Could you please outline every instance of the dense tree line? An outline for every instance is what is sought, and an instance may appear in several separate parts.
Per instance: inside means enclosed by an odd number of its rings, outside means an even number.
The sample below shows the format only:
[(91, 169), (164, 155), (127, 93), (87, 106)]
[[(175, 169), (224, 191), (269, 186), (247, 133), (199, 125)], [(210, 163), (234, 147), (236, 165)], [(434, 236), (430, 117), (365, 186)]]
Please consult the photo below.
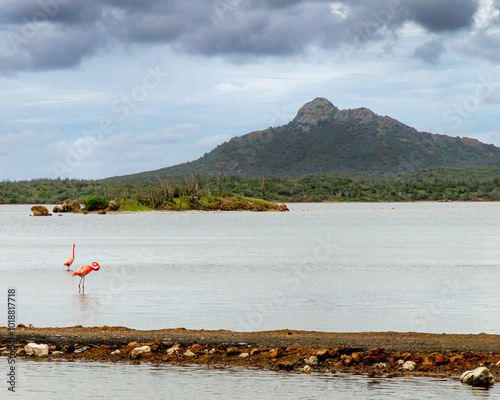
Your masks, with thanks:
[(364, 174), (337, 176), (320, 174), (300, 176), (252, 177), (224, 174), (221, 170), (216, 176), (204, 176), (197, 174), (169, 179), (157, 177), (141, 181), (108, 180), (38, 179), (27, 181), (0, 181), (0, 202), (7, 203), (51, 204), (64, 201), (80, 199), (84, 200), (92, 196), (100, 196), (110, 200), (127, 200), (156, 208), (166, 201), (175, 198), (195, 198), (200, 194), (211, 196), (225, 193), (274, 201), (309, 201), (313, 202), (330, 201), (434, 201), (442, 200), (467, 201), (478, 199), (495, 201), (500, 199), (500, 167), (482, 167), (473, 169), (438, 168), (397, 175), (372, 175)]

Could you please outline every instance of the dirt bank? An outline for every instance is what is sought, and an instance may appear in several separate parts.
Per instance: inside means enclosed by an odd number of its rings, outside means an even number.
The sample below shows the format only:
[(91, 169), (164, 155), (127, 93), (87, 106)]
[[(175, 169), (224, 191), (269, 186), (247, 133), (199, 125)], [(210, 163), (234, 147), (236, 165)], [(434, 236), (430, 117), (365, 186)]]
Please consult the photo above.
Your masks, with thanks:
[[(500, 336), (483, 334), (475, 335), (460, 335), (386, 332), (341, 333), (313, 332), (287, 330), (243, 333), (223, 330), (215, 331), (176, 329), (145, 331), (134, 330), (123, 327), (101, 327), (85, 328), (77, 326), (69, 328), (15, 328), (14, 333), (19, 357), (25, 357), (24, 346), (30, 342), (49, 345), (49, 358), (56, 359), (125, 362), (150, 362), (182, 365), (195, 364), (214, 366), (239, 366), (264, 369), (298, 371), (307, 365), (314, 371), (366, 373), (396, 376), (403, 374), (423, 374), (456, 377), (465, 371), (484, 365), (488, 366), (496, 379), (500, 379)], [(0, 355), (9, 356), (11, 347), (9, 331), (3, 327), (0, 331)], [(136, 357), (132, 349), (148, 345), (150, 350)]]

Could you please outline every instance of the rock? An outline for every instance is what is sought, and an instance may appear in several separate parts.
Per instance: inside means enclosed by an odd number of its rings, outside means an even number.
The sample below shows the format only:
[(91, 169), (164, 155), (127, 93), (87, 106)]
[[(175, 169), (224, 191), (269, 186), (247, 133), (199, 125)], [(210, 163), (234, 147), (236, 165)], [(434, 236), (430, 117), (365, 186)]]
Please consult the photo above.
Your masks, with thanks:
[(277, 364), (277, 366), (278, 370), (291, 371), (294, 369), (294, 362), (290, 361), (282, 361)]
[(348, 365), (352, 364), (352, 357), (346, 355), (342, 355), (341, 358), (342, 362), (347, 366), (350, 366)]
[(70, 201), (68, 202), (64, 202), (62, 205), (53, 207), (53, 212), (56, 213), (65, 213), (69, 212), (76, 213), (82, 213), (82, 210), (79, 202), (77, 201)]
[(307, 359), (305, 359), (305, 363), (308, 365), (318, 365), (319, 360), (317, 356), (311, 356)]
[(432, 366), (434, 365), (434, 361), (433, 356), (425, 356), (423, 361), (422, 364), (422, 365), (427, 366)]
[(31, 212), (32, 210), (34, 216), (47, 216), (51, 215), (46, 207), (42, 206), (34, 206), (32, 207), (31, 208)]
[(308, 365), (304, 366), (300, 371), (301, 373), (310, 374), (312, 370), (312, 368)]
[(121, 351), (118, 349), (110, 353), (112, 355), (117, 355), (121, 354)]
[(413, 361), (407, 361), (403, 363), (402, 369), (405, 370), (411, 371), (415, 369), (416, 365), (417, 364)]
[(113, 200), (111, 201), (110, 202), (108, 208), (109, 211), (116, 211), (122, 206), (115, 201)]
[(130, 347), (138, 347), (141, 345), (137, 342), (129, 342), (127, 346)]
[(462, 355), (455, 355), (451, 357), (450, 358), (450, 363), (454, 363), (460, 361), (462, 361), (464, 359), (464, 355), (460, 354)]
[(179, 349), (178, 347), (172, 347), (167, 350), (167, 354), (170, 355), (172, 355), (178, 353)]
[(60, 351), (54, 351), (50, 354), (53, 356), (59, 356), (64, 354), (64, 352)]
[(240, 354), (240, 350), (236, 347), (228, 347), (226, 351), (227, 355), (238, 355)]
[(279, 204), (278, 207), (278, 211), (286, 212), (289, 211), (288, 207), (284, 204)]
[(353, 362), (357, 362), (361, 361), (361, 360), (363, 357), (364, 356), (363, 353), (357, 352), (351, 354), (351, 359), (352, 357)]
[(106, 214), (106, 212), (103, 208), (103, 210), (99, 210), (97, 213), (97, 214), (104, 215)]
[(495, 367), (500, 367), (500, 361), (498, 361), (495, 365)]
[(459, 379), (462, 383), (474, 386), (489, 387), (495, 383), (494, 377), (486, 367), (479, 367), (473, 370), (464, 372)]
[(434, 353), (434, 361), (436, 365), (444, 365), (448, 363), (449, 362), (447, 358), (441, 354), (439, 353)]
[(273, 350), (272, 349), (270, 356), (271, 358), (275, 358), (279, 357), (280, 353), (279, 349), (277, 348)]
[(239, 356), (239, 357), (244, 358), (246, 358), (250, 356), (250, 354), (245, 352), (246, 353), (241, 353)]
[(148, 346), (143, 346), (141, 347), (137, 347), (132, 350), (130, 354), (130, 358), (135, 359), (139, 357), (140, 356), (151, 353), (151, 348)]
[(252, 356), (256, 354), (259, 354), (260, 353), (260, 349), (252, 349), (250, 352), (250, 356)]
[(33, 355), (39, 357), (45, 357), (49, 355), (49, 346), (46, 344), (41, 344), (39, 345), (35, 343), (29, 343), (24, 347), (25, 353), (29, 356)]
[(80, 348), (79, 348), (75, 350), (74, 351), (75, 354), (79, 354), (84, 352), (90, 349), (88, 348), (90, 347), (85, 346)]
[(403, 366), (405, 362), (403, 359), (399, 359), (397, 362), (398, 365)]
[(184, 353), (184, 356), (191, 357), (193, 357), (197, 355), (189, 349)]
[(376, 363), (378, 364), (374, 364), (373, 367), (382, 369), (383, 368), (387, 368), (387, 364), (385, 363)]
[(376, 347), (378, 348), (371, 349), (366, 352), (366, 355), (369, 356), (375, 356), (381, 353), (382, 351), (380, 347)]
[(0, 325), (0, 328), (8, 328), (8, 327), (4, 325)]
[(316, 356), (319, 360), (323, 360), (329, 357), (330, 355), (329, 350), (327, 349), (320, 349), (314, 352), (314, 356)]

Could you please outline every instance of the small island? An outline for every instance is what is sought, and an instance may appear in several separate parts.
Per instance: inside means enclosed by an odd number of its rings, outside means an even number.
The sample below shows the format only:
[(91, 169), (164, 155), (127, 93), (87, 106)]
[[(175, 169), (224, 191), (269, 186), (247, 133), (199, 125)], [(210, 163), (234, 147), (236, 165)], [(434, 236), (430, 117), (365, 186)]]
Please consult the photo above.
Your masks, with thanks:
[[(164, 200), (163, 204), (158, 207), (153, 207), (147, 202), (142, 202), (136, 199), (129, 199), (118, 202), (113, 200), (109, 201), (103, 197), (95, 196), (89, 198), (85, 200), (78, 200), (68, 201), (54, 207), (52, 212), (57, 214), (68, 213), (79, 213), (86, 214), (90, 213), (105, 214), (109, 212), (123, 211), (127, 212), (142, 211), (190, 211), (194, 210), (201, 211), (289, 211), (285, 204), (279, 204), (261, 199), (249, 198), (236, 195), (232, 195), (210, 196), (203, 195), (186, 197), (182, 196)], [(34, 216), (48, 216), (52, 215), (45, 206), (36, 205), (31, 208)]]

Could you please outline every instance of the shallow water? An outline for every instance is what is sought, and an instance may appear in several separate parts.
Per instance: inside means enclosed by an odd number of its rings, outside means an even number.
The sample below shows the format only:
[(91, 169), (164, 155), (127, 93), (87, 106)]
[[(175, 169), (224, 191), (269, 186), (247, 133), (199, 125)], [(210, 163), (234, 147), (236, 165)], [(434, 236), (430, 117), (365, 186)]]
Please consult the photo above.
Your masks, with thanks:
[(134, 365), (126, 364), (70, 362), (46, 362), (18, 361), (18, 381), (15, 395), (9, 392), (8, 398), (21, 398), (25, 400), (64, 400), (70, 398), (101, 399), (174, 399), (178, 400), (187, 399), (292, 399), (387, 399), (391, 398), (404, 399), (490, 399), (499, 398), (500, 394), (499, 388), (494, 387), (489, 390), (465, 386), (455, 380), (417, 377), (395, 378), (371, 378), (365, 375), (318, 373), (308, 375), (293, 373), (281, 373), (266, 371), (256, 371), (237, 369), (208, 369), (197, 367), (154, 366), (148, 364)]
[[(500, 306), (497, 287), (500, 277), (498, 254), (500, 219), (500, 203), (421, 203), (389, 204), (290, 204), (290, 213), (208, 212), (111, 214), (105, 215), (66, 215), (41, 218), (30, 217), (29, 205), (0, 205), (0, 292), (6, 293), (8, 287), (15, 287), (18, 293), (17, 322), (39, 326), (69, 326), (79, 324), (86, 326), (121, 325), (141, 329), (171, 328), (175, 327), (242, 330), (297, 329), (333, 331), (415, 331), (443, 333), (500, 333)], [(70, 254), (73, 241), (76, 245), (76, 258), (71, 270), (97, 260), (102, 269), (87, 276), (85, 294), (78, 292), (78, 277), (73, 277), (61, 265)]]

